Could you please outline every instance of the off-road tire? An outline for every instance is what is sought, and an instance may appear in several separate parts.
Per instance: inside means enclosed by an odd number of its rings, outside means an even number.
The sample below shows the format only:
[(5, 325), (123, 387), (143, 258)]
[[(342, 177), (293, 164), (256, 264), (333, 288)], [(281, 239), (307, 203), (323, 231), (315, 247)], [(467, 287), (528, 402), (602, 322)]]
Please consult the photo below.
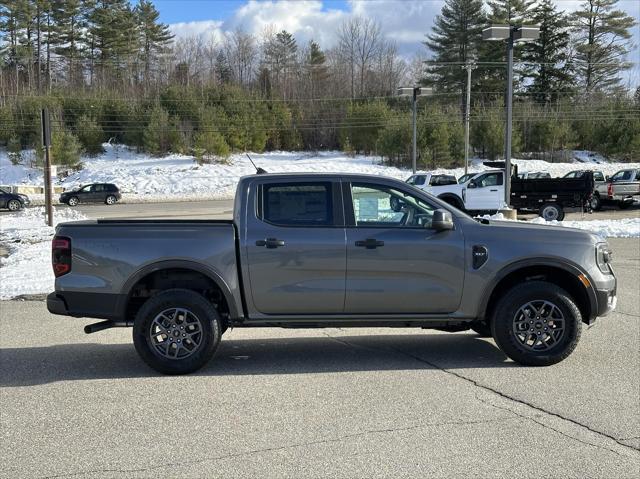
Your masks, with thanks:
[[(214, 355), (219, 345), (222, 334), (220, 317), (211, 303), (198, 293), (184, 289), (172, 289), (158, 293), (146, 301), (137, 313), (134, 323), (133, 332), (133, 339), (136, 350), (145, 363), (155, 370), (165, 374), (177, 375), (191, 373), (203, 367)], [(170, 359), (162, 354), (156, 345), (152, 344), (153, 338), (159, 334), (152, 334), (152, 326), (157, 317), (166, 311), (176, 308), (187, 310), (195, 316), (202, 328), (202, 334), (198, 345), (187, 357)], [(185, 338), (176, 335), (176, 340)]]
[[(555, 364), (567, 358), (576, 347), (580, 337), (582, 319), (580, 311), (569, 294), (561, 288), (551, 283), (543, 281), (529, 281), (518, 285), (507, 292), (505, 296), (498, 301), (491, 322), (492, 334), (499, 348), (511, 359), (523, 365), (530, 366), (547, 366)], [(564, 318), (564, 332), (553, 346), (546, 350), (536, 351), (527, 348), (514, 332), (514, 325), (516, 316), (525, 304), (538, 301), (546, 301), (554, 305)]]

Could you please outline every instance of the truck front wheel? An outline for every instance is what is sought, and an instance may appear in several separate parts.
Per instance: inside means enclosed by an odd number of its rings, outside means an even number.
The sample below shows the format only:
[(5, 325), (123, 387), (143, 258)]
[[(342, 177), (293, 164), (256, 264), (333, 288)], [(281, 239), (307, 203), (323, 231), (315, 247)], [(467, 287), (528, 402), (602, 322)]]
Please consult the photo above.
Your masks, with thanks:
[(493, 337), (502, 351), (513, 360), (523, 365), (534, 366), (547, 366), (560, 362), (569, 356), (576, 347), (580, 337), (582, 320), (580, 311), (568, 293), (556, 285), (542, 281), (531, 281), (515, 286), (497, 304), (491, 324)]
[(220, 317), (212, 305), (198, 293), (183, 289), (170, 289), (157, 294), (146, 301), (137, 314), (134, 322), (133, 339), (136, 350), (144, 362), (154, 369), (165, 374), (185, 374), (198, 370), (212, 358), (218, 347), (222, 334)]

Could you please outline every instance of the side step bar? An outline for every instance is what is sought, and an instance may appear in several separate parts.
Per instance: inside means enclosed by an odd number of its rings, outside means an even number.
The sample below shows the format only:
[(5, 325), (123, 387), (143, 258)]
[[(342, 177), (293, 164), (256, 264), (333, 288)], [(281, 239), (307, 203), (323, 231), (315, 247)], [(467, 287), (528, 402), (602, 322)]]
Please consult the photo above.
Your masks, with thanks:
[(88, 325), (84, 327), (84, 333), (89, 334), (108, 329), (112, 328), (121, 327), (133, 327), (133, 321), (112, 321), (106, 320), (108, 321), (104, 321)]

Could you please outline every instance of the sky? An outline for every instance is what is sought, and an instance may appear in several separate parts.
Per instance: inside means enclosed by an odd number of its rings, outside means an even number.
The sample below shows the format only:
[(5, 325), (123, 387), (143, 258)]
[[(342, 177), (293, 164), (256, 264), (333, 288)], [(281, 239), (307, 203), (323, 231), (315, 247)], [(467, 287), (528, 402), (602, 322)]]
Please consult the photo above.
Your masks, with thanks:
[[(273, 25), (277, 30), (285, 29), (294, 34), (299, 43), (305, 43), (314, 38), (325, 50), (335, 44), (337, 26), (350, 16), (357, 15), (374, 19), (379, 22), (386, 37), (395, 41), (401, 54), (408, 59), (417, 54), (428, 55), (423, 42), (443, 4), (443, 0), (153, 0), (160, 14), (161, 21), (170, 25), (172, 32), (178, 37), (191, 35), (220, 36), (225, 32), (240, 28), (258, 36), (267, 26)], [(634, 27), (633, 48), (627, 61), (637, 62), (632, 71), (628, 72), (629, 81), (637, 86), (640, 82), (640, 24)], [(620, 0), (618, 6), (640, 22), (640, 0)], [(553, 0), (559, 7), (567, 11), (575, 10), (583, 2), (579, 0)]]

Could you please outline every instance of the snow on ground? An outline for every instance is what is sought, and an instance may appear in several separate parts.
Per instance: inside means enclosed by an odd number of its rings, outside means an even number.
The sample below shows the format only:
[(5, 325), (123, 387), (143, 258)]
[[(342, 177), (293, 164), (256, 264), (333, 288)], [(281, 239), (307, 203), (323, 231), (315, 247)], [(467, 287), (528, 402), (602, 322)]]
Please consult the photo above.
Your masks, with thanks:
[(491, 220), (527, 222), (552, 226), (558, 226), (585, 230), (596, 234), (602, 237), (629, 238), (640, 237), (640, 218), (632, 218), (601, 220), (578, 220), (548, 221), (538, 217), (528, 221), (518, 220), (509, 220), (501, 213), (497, 213), (492, 215), (484, 215), (479, 218)]
[[(16, 296), (47, 293), (53, 291), (54, 285), (54, 277), (51, 265), (51, 240), (54, 234), (54, 227), (45, 226), (44, 207), (26, 209), (18, 213), (0, 217), (0, 242), (8, 251), (9, 255), (5, 258), (0, 258), (0, 300), (10, 299)], [(79, 211), (69, 209), (55, 210), (54, 218), (56, 223), (86, 219)]]
[[(228, 199), (233, 197), (238, 180), (241, 176), (254, 173), (253, 167), (244, 154), (233, 154), (227, 164), (198, 165), (193, 156), (174, 154), (159, 158), (135, 152), (122, 145), (105, 144), (105, 153), (94, 158), (86, 157), (82, 159), (83, 169), (54, 183), (67, 189), (94, 182), (112, 182), (119, 186), (123, 194), (123, 202), (148, 202), (172, 200)], [(330, 152), (273, 152), (251, 155), (256, 164), (270, 172), (330, 172), (361, 173), (394, 177), (405, 180), (411, 171), (382, 165), (382, 157), (357, 155), (353, 156), (334, 151)], [(520, 171), (547, 171), (553, 176), (562, 176), (569, 171), (579, 168), (601, 169), (608, 176), (621, 169), (632, 167), (640, 168), (640, 163), (598, 163), (602, 157), (590, 157), (591, 152), (577, 152), (577, 158), (598, 160), (581, 163), (550, 163), (539, 160), (514, 160)], [(0, 150), (0, 184), (42, 185), (42, 172), (21, 165), (15, 166), (9, 162), (6, 152)], [(441, 169), (432, 170), (437, 173), (454, 174), (457, 178), (463, 174), (463, 168)], [(470, 169), (471, 173), (488, 169), (482, 165), (482, 160), (473, 160)]]

